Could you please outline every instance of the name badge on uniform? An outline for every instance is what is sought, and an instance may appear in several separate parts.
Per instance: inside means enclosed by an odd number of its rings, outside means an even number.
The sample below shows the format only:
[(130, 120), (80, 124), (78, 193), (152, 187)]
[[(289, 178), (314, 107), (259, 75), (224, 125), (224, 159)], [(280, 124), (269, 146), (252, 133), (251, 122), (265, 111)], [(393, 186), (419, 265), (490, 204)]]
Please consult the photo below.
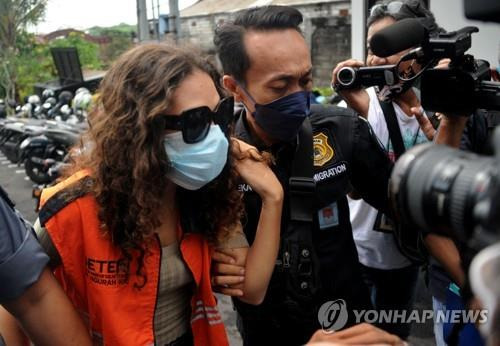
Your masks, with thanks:
[(339, 219), (337, 203), (335, 202), (319, 210), (318, 213), (319, 228), (322, 230), (329, 228), (334, 227), (339, 225)]

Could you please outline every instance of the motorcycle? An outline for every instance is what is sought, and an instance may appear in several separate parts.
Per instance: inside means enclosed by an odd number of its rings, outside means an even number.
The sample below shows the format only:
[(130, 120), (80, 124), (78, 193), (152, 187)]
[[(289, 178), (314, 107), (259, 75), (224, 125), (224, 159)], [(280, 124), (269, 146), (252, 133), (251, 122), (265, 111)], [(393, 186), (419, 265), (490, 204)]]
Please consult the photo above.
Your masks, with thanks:
[(44, 124), (35, 120), (29, 121), (10, 121), (5, 123), (0, 133), (0, 149), (7, 158), (13, 163), (17, 163), (21, 162), (19, 147), (22, 141), (28, 137), (37, 135), (46, 129)]
[(55, 180), (57, 177), (53, 168), (58, 164), (63, 162), (71, 147), (76, 144), (80, 137), (80, 133), (76, 131), (72, 131), (58, 128), (49, 128), (38, 135), (25, 138), (20, 145), (20, 161), (24, 163), (25, 172), (32, 181), (38, 184), (47, 184)]

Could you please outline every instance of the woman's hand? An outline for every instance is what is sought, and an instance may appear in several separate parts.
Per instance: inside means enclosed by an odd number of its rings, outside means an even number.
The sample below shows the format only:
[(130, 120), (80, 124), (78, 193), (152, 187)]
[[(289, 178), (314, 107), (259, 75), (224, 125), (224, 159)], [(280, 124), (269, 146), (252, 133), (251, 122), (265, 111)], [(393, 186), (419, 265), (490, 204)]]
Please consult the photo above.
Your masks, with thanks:
[[(348, 106), (356, 111), (360, 115), (366, 119), (368, 116), (368, 114), (370, 99), (368, 94), (364, 88), (360, 88), (356, 89), (347, 89), (338, 91), (339, 95), (344, 99)], [(353, 59), (351, 59), (339, 63), (334, 69), (332, 73), (332, 86), (338, 84), (338, 80), (337, 75), (340, 70), (344, 67), (349, 67), (358, 68), (366, 65), (361, 61)]]
[(258, 305), (264, 300), (269, 282), (274, 269), (279, 247), (280, 238), (281, 216), (283, 200), (283, 188), (269, 166), (270, 158), (260, 153), (256, 148), (236, 139), (232, 139), (233, 153), (236, 163), (236, 169), (239, 174), (262, 199), (262, 206), (258, 224), (253, 242), (249, 248), (232, 249), (232, 253), (218, 254), (223, 256), (220, 260), (214, 259), (216, 263), (213, 285), (218, 286), (224, 285), (225, 293), (238, 296), (241, 301), (250, 304)]
[(266, 159), (256, 148), (238, 139), (232, 138), (233, 149), (233, 153), (236, 159), (236, 170), (241, 177), (261, 198), (265, 202), (281, 202), (283, 198), (283, 189), (280, 183), (270, 168), (268, 162), (271, 159)]

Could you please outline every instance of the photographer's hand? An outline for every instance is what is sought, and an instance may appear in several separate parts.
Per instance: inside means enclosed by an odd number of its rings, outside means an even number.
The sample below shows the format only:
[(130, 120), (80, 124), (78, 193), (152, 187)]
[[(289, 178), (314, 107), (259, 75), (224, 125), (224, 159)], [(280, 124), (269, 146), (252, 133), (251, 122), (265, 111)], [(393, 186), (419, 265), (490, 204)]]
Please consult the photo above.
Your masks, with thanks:
[(420, 107), (412, 107), (411, 110), (412, 114), (414, 115), (418, 122), (422, 131), (430, 142), (433, 140), (435, 136), (437, 131), (434, 128), (432, 124)]
[[(360, 115), (366, 119), (368, 116), (368, 114), (370, 99), (368, 94), (364, 88), (357, 89), (347, 89), (338, 91), (339, 95), (344, 99), (348, 106), (354, 110)], [(337, 75), (340, 69), (344, 67), (362, 67), (366, 65), (361, 61), (353, 59), (351, 59), (339, 63), (334, 69), (332, 73), (332, 85), (338, 84)]]
[(433, 233), (429, 233), (424, 238), (424, 242), (429, 252), (444, 268), (451, 277), (455, 283), (461, 287), (463, 286), (465, 279), (465, 273), (462, 268), (460, 254), (455, 244), (451, 238), (441, 235)]

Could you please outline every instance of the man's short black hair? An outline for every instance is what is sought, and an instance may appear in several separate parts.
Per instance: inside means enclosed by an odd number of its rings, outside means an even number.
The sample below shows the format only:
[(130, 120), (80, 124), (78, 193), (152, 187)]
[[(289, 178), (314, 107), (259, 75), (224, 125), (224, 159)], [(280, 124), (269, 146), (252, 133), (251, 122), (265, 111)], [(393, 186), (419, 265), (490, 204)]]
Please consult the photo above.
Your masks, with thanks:
[(246, 10), (240, 11), (233, 22), (224, 23), (215, 30), (214, 44), (225, 74), (231, 75), (236, 79), (240, 81), (244, 81), (244, 75), (250, 66), (250, 61), (244, 45), (244, 35), (247, 30), (264, 31), (294, 29), (301, 33), (299, 26), (303, 20), (302, 14), (296, 9), (291, 7), (271, 5), (271, 6), (258, 7)]

